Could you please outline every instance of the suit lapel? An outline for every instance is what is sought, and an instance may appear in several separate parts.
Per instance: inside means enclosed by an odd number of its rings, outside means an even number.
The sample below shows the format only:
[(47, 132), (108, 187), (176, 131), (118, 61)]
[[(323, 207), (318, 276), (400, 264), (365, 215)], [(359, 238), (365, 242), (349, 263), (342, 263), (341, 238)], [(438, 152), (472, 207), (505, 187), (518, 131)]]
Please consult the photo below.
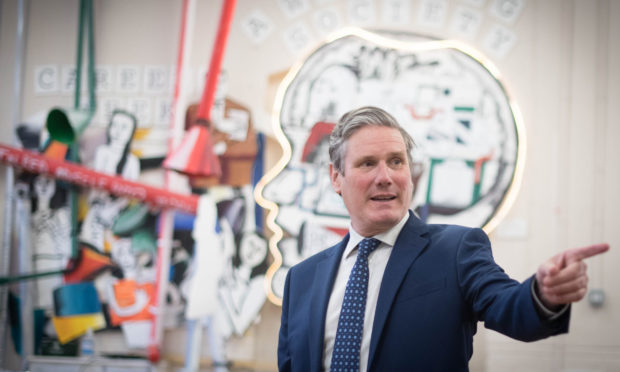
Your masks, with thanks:
[(428, 243), (428, 239), (422, 236), (427, 232), (427, 226), (410, 213), (410, 217), (402, 229), (396, 241), (386, 267), (380, 289), (374, 320), (370, 346), (368, 368), (372, 366), (373, 358), (387, 318), (392, 305), (399, 288), (413, 262), (426, 247)]
[(348, 241), (349, 235), (347, 234), (343, 240), (337, 245), (333, 247), (325, 258), (317, 264), (311, 293), (312, 297), (311, 302), (309, 329), (310, 361), (311, 362), (310, 371), (322, 370), (324, 333), (326, 313), (331, 292), (338, 269), (341, 257)]

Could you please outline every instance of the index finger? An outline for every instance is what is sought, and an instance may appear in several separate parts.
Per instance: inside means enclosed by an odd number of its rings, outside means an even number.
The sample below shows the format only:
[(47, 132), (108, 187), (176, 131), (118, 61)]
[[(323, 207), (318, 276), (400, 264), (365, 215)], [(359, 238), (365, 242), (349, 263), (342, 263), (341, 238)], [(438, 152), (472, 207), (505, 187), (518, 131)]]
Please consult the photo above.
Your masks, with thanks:
[(588, 246), (571, 249), (567, 251), (565, 257), (568, 264), (578, 261), (606, 252), (609, 248), (609, 244), (605, 243), (601, 243)]

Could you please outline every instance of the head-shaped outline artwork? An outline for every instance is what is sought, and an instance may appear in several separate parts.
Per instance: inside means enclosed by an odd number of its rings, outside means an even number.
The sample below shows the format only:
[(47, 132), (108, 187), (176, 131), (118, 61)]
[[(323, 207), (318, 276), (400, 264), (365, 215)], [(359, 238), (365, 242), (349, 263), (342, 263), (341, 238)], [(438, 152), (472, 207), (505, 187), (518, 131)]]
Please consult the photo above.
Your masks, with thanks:
[(357, 29), (344, 29), (310, 54), (303, 62), (291, 69), (280, 86), (275, 104), (273, 129), (283, 151), (282, 157), (274, 167), (266, 173), (256, 187), (255, 196), (260, 205), (268, 209), (267, 225), (274, 233), (270, 240), (270, 248), (275, 259), (267, 273), (268, 298), (280, 305), (285, 274), (290, 266), (339, 241), (350, 223), (341, 198), (331, 190), (326, 145), (332, 127), (345, 112), (364, 105), (378, 106), (391, 113), (413, 137), (417, 145), (412, 154), (414, 161), (414, 196), (411, 208), (424, 220), (430, 223), (450, 223), (484, 228), (488, 232), (496, 226), (514, 202), (523, 169), (525, 156), (525, 137), (518, 110), (509, 97), (496, 68), (476, 51), (457, 41), (437, 41), (406, 33), (376, 34)]

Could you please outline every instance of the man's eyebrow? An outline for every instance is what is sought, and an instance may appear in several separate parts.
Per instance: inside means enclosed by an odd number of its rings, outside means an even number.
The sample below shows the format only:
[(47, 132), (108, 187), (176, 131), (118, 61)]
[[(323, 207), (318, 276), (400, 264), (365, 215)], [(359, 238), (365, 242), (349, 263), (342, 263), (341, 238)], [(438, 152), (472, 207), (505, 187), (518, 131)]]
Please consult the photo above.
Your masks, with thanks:
[[(375, 160), (381, 157), (375, 154), (369, 154), (367, 155), (360, 155), (353, 160), (357, 163), (369, 160)], [(404, 151), (393, 151), (395, 152), (391, 152), (387, 153), (387, 158), (400, 157), (406, 157), (406, 152)]]
[(400, 156), (406, 156), (406, 152), (404, 151), (394, 151), (394, 152), (387, 153), (389, 157)]
[(354, 160), (357, 162), (359, 162), (369, 160), (373, 160), (377, 158), (377, 156), (375, 155), (361, 155)]

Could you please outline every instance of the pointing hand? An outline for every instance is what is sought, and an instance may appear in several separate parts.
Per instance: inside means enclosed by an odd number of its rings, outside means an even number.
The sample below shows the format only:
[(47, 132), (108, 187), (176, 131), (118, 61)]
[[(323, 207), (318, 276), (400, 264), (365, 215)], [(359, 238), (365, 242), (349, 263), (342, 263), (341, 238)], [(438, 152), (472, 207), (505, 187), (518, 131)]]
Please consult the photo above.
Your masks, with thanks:
[(537, 288), (540, 299), (547, 308), (552, 309), (556, 308), (561, 305), (579, 301), (585, 296), (587, 290), (588, 276), (587, 278), (585, 259), (606, 252), (609, 248), (609, 244), (603, 243), (567, 250), (556, 255), (548, 260), (540, 266), (536, 274)]

